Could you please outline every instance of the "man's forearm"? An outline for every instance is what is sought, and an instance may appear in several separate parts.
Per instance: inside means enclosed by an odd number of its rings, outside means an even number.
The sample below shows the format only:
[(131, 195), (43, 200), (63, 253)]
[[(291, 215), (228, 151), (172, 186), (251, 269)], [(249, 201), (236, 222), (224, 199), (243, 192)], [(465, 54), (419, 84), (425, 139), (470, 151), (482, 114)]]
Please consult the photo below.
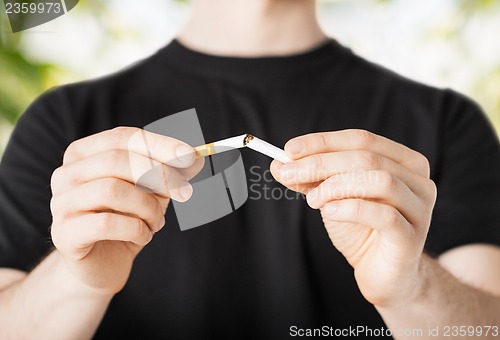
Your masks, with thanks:
[[(462, 283), (451, 274), (441, 267), (438, 262), (425, 255), (422, 260), (420, 272), (420, 289), (409, 302), (396, 308), (390, 308), (376, 307), (393, 334), (395, 339), (433, 339), (445, 337), (447, 333), (450, 338), (459, 338), (463, 339), (480, 337), (484, 339), (496, 338), (500, 335), (498, 329), (500, 325), (500, 299), (484, 292)], [(414, 336), (397, 335), (405, 331), (409, 334), (412, 329)]]
[(112, 296), (100, 294), (83, 285), (72, 276), (59, 253), (55, 250), (29, 274), (23, 279), (0, 292), (0, 328), (5, 338), (31, 338), (35, 336), (40, 339), (82, 339), (91, 338), (103, 317)]

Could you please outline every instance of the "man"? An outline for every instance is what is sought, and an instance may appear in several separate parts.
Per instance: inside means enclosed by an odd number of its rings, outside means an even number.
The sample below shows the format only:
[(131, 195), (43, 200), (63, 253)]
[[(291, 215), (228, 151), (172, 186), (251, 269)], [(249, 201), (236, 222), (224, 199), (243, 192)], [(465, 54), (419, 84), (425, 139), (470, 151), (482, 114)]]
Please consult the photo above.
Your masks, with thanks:
[[(371, 331), (388, 327), (396, 339), (431, 338), (430, 329), (453, 336), (450, 326), (474, 326), (473, 335), (494, 337), (500, 321), (500, 146), (492, 129), (475, 103), (452, 91), (435, 89), (406, 79), (365, 61), (322, 33), (315, 18), (315, 1), (237, 0), (197, 0), (190, 21), (177, 38), (158, 53), (127, 70), (100, 80), (65, 86), (45, 94), (30, 107), (16, 127), (0, 168), (0, 278), (0, 329), (4, 337), (65, 339), (125, 337), (218, 338), (285, 338), (331, 327), (332, 332), (362, 326)], [(178, 140), (144, 132), (151, 148), (148, 152), (130, 140), (143, 127), (161, 117), (195, 107), (207, 142), (249, 132), (284, 148), (293, 161), (284, 165), (274, 160), (270, 166), (273, 176), (288, 189), (306, 194), (307, 199), (251, 199), (233, 214), (191, 231), (180, 232), (168, 200), (186, 201), (193, 191), (186, 181), (198, 172), (204, 161), (194, 159), (192, 147)], [(153, 194), (135, 187), (130, 168), (143, 161), (163, 164), (166, 173), (177, 168), (177, 189)], [(243, 151), (244, 162), (262, 174), (270, 167), (265, 156)], [(264, 183), (282, 189), (276, 182)]]

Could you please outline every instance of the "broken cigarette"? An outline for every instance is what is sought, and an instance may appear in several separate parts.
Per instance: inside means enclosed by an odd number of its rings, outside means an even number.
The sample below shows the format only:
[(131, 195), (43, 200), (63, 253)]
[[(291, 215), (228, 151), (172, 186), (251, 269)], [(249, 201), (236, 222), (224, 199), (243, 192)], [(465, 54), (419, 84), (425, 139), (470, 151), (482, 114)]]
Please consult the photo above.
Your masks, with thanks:
[(196, 157), (201, 158), (223, 152), (233, 149), (247, 147), (270, 157), (284, 163), (290, 162), (292, 160), (286, 155), (285, 151), (273, 145), (250, 134), (245, 134), (238, 136), (229, 138), (215, 142), (195, 147)]

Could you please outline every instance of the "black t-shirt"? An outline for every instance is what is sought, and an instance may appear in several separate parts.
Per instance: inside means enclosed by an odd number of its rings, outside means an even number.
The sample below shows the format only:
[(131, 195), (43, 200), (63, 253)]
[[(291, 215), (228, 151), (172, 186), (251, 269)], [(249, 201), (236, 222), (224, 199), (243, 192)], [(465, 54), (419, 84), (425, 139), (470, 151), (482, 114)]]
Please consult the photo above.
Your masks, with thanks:
[[(0, 165), (0, 266), (31, 270), (50, 249), (50, 178), (54, 169), (60, 166), (65, 148), (74, 140), (118, 126), (142, 127), (163, 117), (191, 108), (196, 108), (206, 142), (250, 132), (280, 147), (290, 138), (312, 132), (354, 128), (365, 129), (392, 139), (424, 154), (430, 160), (432, 176), (438, 187), (438, 197), (426, 246), (427, 251), (435, 256), (460, 245), (480, 242), (500, 245), (500, 147), (495, 133), (476, 104), (454, 91), (437, 89), (411, 81), (361, 58), (335, 41), (330, 41), (308, 52), (284, 57), (242, 58), (212, 56), (192, 51), (175, 40), (153, 56), (121, 72), (101, 79), (60, 87), (41, 96), (24, 114), (17, 125)], [(261, 197), (282, 185), (270, 180), (267, 170), (271, 159), (250, 150), (241, 150), (245, 166), (252, 187), (248, 201), (234, 213), (200, 227), (181, 232), (173, 209), (169, 208), (166, 215), (167, 225), (137, 257), (128, 284), (114, 297), (95, 338), (146, 336), (157, 338), (287, 338), (292, 327), (311, 328), (326, 325), (338, 328), (361, 326), (379, 328), (385, 325), (372, 305), (365, 301), (357, 288), (352, 269), (330, 242), (318, 212), (309, 208), (301, 197), (280, 196), (277, 189), (273, 199)]]

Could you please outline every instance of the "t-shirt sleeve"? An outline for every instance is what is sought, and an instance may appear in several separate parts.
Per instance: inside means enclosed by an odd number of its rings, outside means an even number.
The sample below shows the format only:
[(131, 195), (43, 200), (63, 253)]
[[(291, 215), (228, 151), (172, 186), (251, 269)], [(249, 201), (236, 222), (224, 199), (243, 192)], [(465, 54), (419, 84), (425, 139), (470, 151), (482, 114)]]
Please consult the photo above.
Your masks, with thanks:
[(440, 155), (439, 160), (436, 165), (435, 180), (438, 190), (438, 195), (428, 236), (426, 248), (431, 255), (438, 256), (446, 251), (459, 246), (475, 243), (482, 243), (500, 245), (500, 144), (497, 136), (492, 126), (480, 108), (472, 101), (452, 91), (448, 91), (448, 99), (444, 110), (446, 114), (442, 117)]
[(17, 123), (0, 163), (0, 267), (12, 268), (27, 271), (31, 270), (48, 253), (52, 246), (49, 229), (51, 224), (50, 202), (51, 198), (50, 181), (53, 171), (62, 164), (62, 158), (69, 139), (68, 116), (64, 116), (60, 107), (62, 95), (59, 90), (52, 90), (43, 95), (31, 105)]

